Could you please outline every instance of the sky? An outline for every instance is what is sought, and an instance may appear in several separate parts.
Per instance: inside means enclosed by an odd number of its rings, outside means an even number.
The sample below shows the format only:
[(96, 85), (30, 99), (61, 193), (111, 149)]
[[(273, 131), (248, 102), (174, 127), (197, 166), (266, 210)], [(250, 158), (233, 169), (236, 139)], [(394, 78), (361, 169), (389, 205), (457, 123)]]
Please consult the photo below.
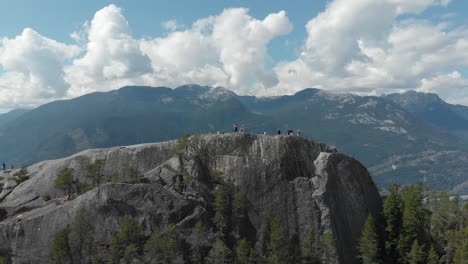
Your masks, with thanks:
[(239, 94), (266, 96), (292, 94), (305, 88), (313, 87), (339, 93), (354, 93), (362, 95), (378, 95), (411, 90), (437, 93), (448, 102), (468, 105), (468, 4), (466, 0), (299, 0), (295, 1), (247, 0), (180, 0), (166, 1), (124, 0), (118, 1), (18, 0), (12, 1), (0, 0), (0, 113), (15, 108), (34, 107), (51, 101), (72, 98), (95, 91), (109, 91), (127, 85), (165, 86), (173, 88), (186, 84), (195, 84), (225, 87)]

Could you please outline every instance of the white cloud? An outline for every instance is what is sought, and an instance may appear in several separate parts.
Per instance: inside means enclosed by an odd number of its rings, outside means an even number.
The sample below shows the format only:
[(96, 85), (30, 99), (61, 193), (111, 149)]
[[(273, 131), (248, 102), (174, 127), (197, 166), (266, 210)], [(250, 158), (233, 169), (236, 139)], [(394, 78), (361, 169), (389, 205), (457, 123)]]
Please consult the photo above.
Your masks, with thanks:
[(163, 22), (162, 25), (164, 29), (171, 31), (175, 31), (180, 28), (183, 28), (183, 26), (179, 24), (176, 20), (172, 19), (174, 20), (168, 20)]
[(292, 29), (292, 25), (284, 11), (268, 15), (264, 20), (260, 21), (254, 19), (247, 15), (247, 9), (228, 9), (214, 19), (212, 38), (224, 70), (228, 76), (228, 86), (235, 88), (242, 93), (256, 93), (251, 90), (253, 83), (247, 81), (251, 78), (258, 82), (261, 87), (271, 87), (277, 83), (276, 77), (273, 72), (265, 68), (265, 62), (267, 55), (267, 45), (275, 37), (289, 33)]
[[(423, 80), (429, 80), (442, 75), (450, 68), (468, 66), (468, 30), (463, 27), (456, 27), (446, 22), (435, 24), (430, 21), (410, 18), (412, 13), (419, 13), (431, 6), (446, 6), (451, 1), (418, 0), (414, 1), (394, 0), (358, 0), (354, 1), (336, 0), (327, 5), (326, 10), (308, 22), (306, 28), (308, 36), (301, 55), (296, 61), (279, 63), (275, 68), (280, 82), (277, 86), (267, 90), (267, 94), (280, 94), (286, 92), (292, 93), (307, 87), (317, 87), (330, 90), (355, 92), (363, 94), (379, 94), (421, 87)], [(403, 14), (408, 18), (400, 19)], [(466, 91), (463, 96), (468, 97)]]
[(290, 33), (293, 26), (285, 11), (270, 14), (262, 19), (252, 17), (246, 8), (228, 8), (219, 14), (201, 19), (188, 26), (182, 26), (175, 20), (166, 21), (161, 25), (169, 31), (165, 36), (141, 39), (135, 38), (121, 8), (110, 5), (96, 12), (91, 21), (84, 23), (82, 29), (69, 35), (77, 45), (68, 45), (43, 37), (29, 28), (14, 39), (3, 38), (0, 47), (0, 109), (23, 105), (34, 105), (58, 98), (68, 98), (95, 91), (104, 91), (118, 88), (125, 85), (145, 85), (174, 87), (189, 83), (214, 86), (223, 86), (242, 94), (272, 95), (289, 94), (308, 87), (365, 94), (375, 94), (416, 89), (423, 91), (436, 91), (449, 100), (468, 101), (468, 93), (465, 89), (467, 81), (457, 69), (468, 66), (468, 28), (446, 22), (437, 23), (413, 17), (431, 6), (441, 8), (450, 4), (449, 0), (334, 0), (328, 4), (325, 10), (309, 21), (305, 27), (307, 37), (297, 60), (277, 62), (271, 67), (272, 60), (268, 52), (268, 46), (274, 38)]
[(44, 37), (31, 29), (25, 28), (20, 36), (11, 39), (5, 38), (1, 40), (0, 51), (0, 64), (4, 70), (2, 74), (0, 71), (0, 104), (1, 108), (36, 105), (52, 99), (59, 99), (66, 95), (69, 85), (63, 79), (63, 67), (66, 60), (71, 59), (79, 53), (79, 47), (72, 45), (67, 45)]
[(417, 91), (423, 92), (427, 92), (436, 93), (442, 97), (446, 100), (451, 103), (468, 105), (468, 96), (466, 96), (468, 93), (468, 80), (463, 78), (458, 71), (454, 71), (454, 72), (447, 74), (440, 75), (433, 77), (427, 79), (425, 78), (421, 80), (421, 84)]
[(66, 73), (65, 80), (72, 85), (70, 92), (71, 96), (80, 95), (84, 93), (99, 90), (107, 90), (114, 89), (127, 84), (137, 83), (140, 79), (142, 75), (152, 72), (151, 63), (149, 58), (140, 51), (140, 42), (132, 37), (130, 28), (120, 8), (114, 5), (110, 5), (96, 12), (96, 13), (87, 30), (87, 38), (88, 40), (83, 57), (74, 60), (71, 66), (65, 68)]
[(66, 68), (65, 80), (72, 85), (68, 96), (75, 96), (98, 90), (105, 91), (129, 84), (146, 85), (163, 85), (173, 87), (189, 83), (195, 83), (214, 86), (224, 86), (238, 92), (253, 93), (257, 87), (266, 87), (274, 85), (276, 81), (274, 72), (265, 68), (265, 62), (268, 58), (267, 44), (274, 38), (287, 33), (293, 28), (284, 11), (268, 15), (264, 20), (258, 20), (248, 15), (248, 10), (243, 8), (226, 9), (219, 15), (198, 20), (189, 29), (181, 30), (176, 21), (167, 21), (164, 25), (171, 31), (167, 36), (153, 39), (135, 39), (132, 35), (129, 25), (120, 8), (110, 5), (96, 13), (87, 30), (87, 42), (84, 56), (74, 60), (72, 65)]
[(268, 58), (267, 44), (275, 37), (286, 34), (291, 31), (292, 25), (284, 11), (268, 15), (264, 20), (258, 20), (248, 15), (248, 10), (243, 8), (225, 9), (221, 14), (196, 21), (190, 29), (170, 33), (167, 37), (143, 41), (141, 43), (142, 50), (151, 58), (154, 72), (146, 81), (151, 84), (176, 86), (188, 83), (196, 83), (214, 86), (224, 86), (240, 93), (256, 93), (256, 89), (263, 89), (276, 84), (275, 74), (272, 70), (265, 67), (265, 63)]

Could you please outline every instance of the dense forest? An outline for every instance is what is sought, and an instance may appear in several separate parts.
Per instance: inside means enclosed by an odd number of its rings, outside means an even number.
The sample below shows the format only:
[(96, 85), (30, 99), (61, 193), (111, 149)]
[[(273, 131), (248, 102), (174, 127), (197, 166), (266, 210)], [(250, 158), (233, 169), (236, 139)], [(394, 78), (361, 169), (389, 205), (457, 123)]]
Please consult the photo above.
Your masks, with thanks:
[[(249, 240), (248, 235), (237, 233), (245, 215), (246, 205), (242, 192), (232, 194), (225, 185), (221, 184), (215, 188), (213, 196), (214, 217), (207, 222), (199, 220), (193, 228), (190, 243), (179, 240), (175, 225), (169, 225), (163, 230), (155, 231), (148, 237), (144, 235), (142, 226), (131, 218), (126, 218), (121, 225), (120, 231), (114, 234), (106, 260), (93, 255), (96, 247), (103, 246), (94, 244), (93, 213), (83, 209), (79, 211), (71, 225), (57, 233), (50, 248), (51, 263), (130, 263), (136, 259), (148, 263), (172, 263), (174, 259), (182, 256), (185, 262), (196, 263), (328, 263), (336, 258), (333, 246), (333, 237), (329, 234), (321, 235), (319, 244), (313, 239), (315, 230), (309, 230), (304, 242), (299, 241), (298, 236), (284, 237), (279, 220), (273, 215), (269, 220), (269, 226), (262, 235), (269, 237), (264, 245), (256, 245), (254, 241)], [(388, 195), (385, 199), (382, 215), (385, 226), (378, 226), (373, 218), (369, 216), (365, 224), (358, 246), (361, 261), (365, 264), (378, 263), (399, 263), (418, 264), (453, 263), (457, 264), (468, 263), (468, 204), (462, 206), (459, 197), (451, 197), (445, 192), (427, 192), (421, 184), (401, 187), (397, 185), (390, 186)], [(203, 237), (209, 233), (209, 229), (215, 229), (215, 242), (210, 246), (201, 243)], [(280, 241), (289, 241), (286, 251), (280, 247)], [(267, 252), (260, 255), (256, 252)]]
[(397, 185), (390, 185), (389, 194), (385, 197), (382, 215), (384, 219), (385, 227), (376, 226), (376, 221), (369, 216), (366, 222), (358, 246), (360, 253), (360, 258), (364, 264), (379, 263), (390, 263), (427, 264), (446, 263), (464, 264), (468, 262), (468, 204), (462, 205), (459, 197), (450, 197), (447, 192), (429, 192), (423, 188), (422, 184), (401, 187)]

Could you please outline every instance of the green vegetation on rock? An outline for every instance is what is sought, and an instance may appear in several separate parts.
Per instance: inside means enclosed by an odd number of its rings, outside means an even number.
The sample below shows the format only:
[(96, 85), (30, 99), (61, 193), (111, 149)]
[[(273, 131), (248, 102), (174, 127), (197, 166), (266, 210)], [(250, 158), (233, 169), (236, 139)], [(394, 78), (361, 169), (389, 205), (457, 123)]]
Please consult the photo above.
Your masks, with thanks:
[(59, 189), (63, 189), (69, 200), (71, 197), (72, 191), (76, 184), (76, 182), (74, 178), (74, 169), (72, 168), (65, 168), (63, 169), (62, 169), (54, 182), (54, 187)]

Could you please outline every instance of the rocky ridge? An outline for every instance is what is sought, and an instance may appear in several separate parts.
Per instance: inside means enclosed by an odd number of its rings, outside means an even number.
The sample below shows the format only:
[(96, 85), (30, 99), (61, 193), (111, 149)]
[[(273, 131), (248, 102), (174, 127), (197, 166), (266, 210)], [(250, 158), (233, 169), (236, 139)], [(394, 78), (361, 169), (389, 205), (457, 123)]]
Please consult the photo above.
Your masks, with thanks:
[[(191, 230), (200, 218), (209, 223), (213, 216), (213, 192), (221, 183), (236, 192), (244, 193), (248, 204), (247, 219), (234, 236), (245, 237), (255, 244), (256, 251), (262, 253), (266, 237), (264, 233), (269, 216), (275, 215), (281, 222), (285, 236), (290, 237), (297, 233), (301, 242), (310, 228), (316, 230), (315, 240), (322, 234), (332, 234), (337, 255), (334, 263), (357, 263), (356, 243), (366, 218), (370, 214), (379, 220), (382, 203), (378, 191), (365, 167), (361, 163), (326, 146), (304, 138), (282, 135), (225, 134), (221, 135), (198, 135), (177, 141), (102, 149), (87, 150), (67, 158), (41, 162), (27, 168), (29, 179), (16, 185), (12, 179), (13, 171), (1, 181), (0, 208), (8, 214), (0, 223), (0, 239), (2, 247), (12, 249), (14, 263), (42, 263), (48, 260), (48, 248), (56, 232), (70, 223), (80, 208), (85, 208), (95, 213), (96, 238), (99, 254), (103, 256), (108, 252), (111, 240), (125, 217), (130, 216), (143, 226), (146, 236), (173, 223), (183, 244), (191, 245)], [(106, 183), (87, 192), (74, 194), (71, 200), (66, 199), (62, 190), (54, 188), (54, 181), (62, 168), (74, 168), (76, 180), (84, 183), (90, 181), (85, 175), (85, 166), (98, 159), (104, 159), (104, 178), (125, 177), (121, 164), (132, 164), (138, 173), (139, 181), (131, 183)], [(215, 233), (208, 230), (203, 243), (207, 248), (214, 243)], [(185, 263), (188, 258), (186, 252), (178, 251), (176, 262)], [(137, 263), (145, 263), (145, 259), (139, 259)]]

